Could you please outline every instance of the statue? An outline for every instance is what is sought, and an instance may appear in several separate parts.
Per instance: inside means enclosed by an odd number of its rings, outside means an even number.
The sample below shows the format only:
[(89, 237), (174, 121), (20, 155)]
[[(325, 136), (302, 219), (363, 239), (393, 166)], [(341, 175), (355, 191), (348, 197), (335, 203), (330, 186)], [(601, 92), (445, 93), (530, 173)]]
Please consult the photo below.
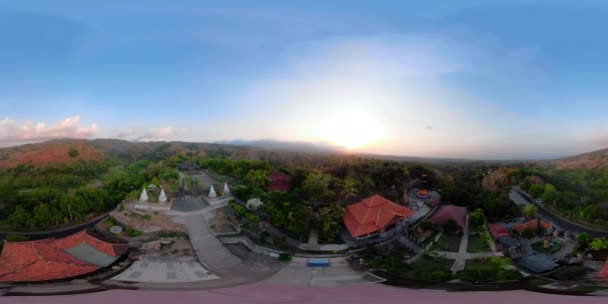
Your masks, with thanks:
[(163, 203), (167, 202), (167, 198), (165, 192), (164, 193), (164, 189), (161, 188), (161, 192), (158, 199), (159, 202)]
[(228, 183), (224, 183), (223, 193), (224, 195), (228, 195), (230, 194), (230, 190), (227, 184)]
[(147, 202), (148, 200), (148, 196), (145, 188), (144, 188), (140, 196), (139, 200), (143, 202)]
[(210, 188), (210, 189), (208, 197), (211, 198), (216, 198), (217, 196), (217, 195), (214, 189), (213, 184)]

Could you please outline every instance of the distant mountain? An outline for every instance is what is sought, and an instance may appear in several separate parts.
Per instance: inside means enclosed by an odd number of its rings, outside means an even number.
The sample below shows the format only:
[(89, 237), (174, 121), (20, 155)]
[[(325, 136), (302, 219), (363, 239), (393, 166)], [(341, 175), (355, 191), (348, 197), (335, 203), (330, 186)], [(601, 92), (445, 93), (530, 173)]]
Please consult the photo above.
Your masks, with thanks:
[(344, 149), (340, 147), (322, 143), (318, 143), (298, 141), (285, 141), (265, 139), (259, 140), (248, 140), (236, 139), (238, 140), (222, 141), (217, 141), (216, 143), (225, 145), (240, 146), (254, 147), (263, 149), (280, 151), (281, 150), (285, 151), (304, 152), (344, 152)]
[(558, 160), (550, 161), (550, 164), (555, 165), (557, 168), (562, 169), (608, 169), (608, 149), (605, 149), (596, 151), (559, 159)]
[[(310, 161), (328, 154), (343, 154), (387, 160), (416, 163), (422, 163), (457, 166), (484, 166), (488, 165), (509, 166), (516, 166), (524, 161), (498, 161), (470, 160), (400, 156), (371, 154), (362, 154), (348, 153), (342, 148), (323, 143), (293, 142), (274, 140), (235, 140), (210, 143), (174, 142), (133, 142), (116, 139), (96, 139), (92, 140), (76, 139), (62, 139), (5, 148), (0, 148), (0, 168), (12, 167), (22, 164), (31, 164), (37, 166), (47, 166), (53, 164), (70, 163), (80, 160), (91, 161), (109, 158), (118, 158), (130, 160), (145, 159), (160, 159), (179, 154), (204, 156), (204, 155), (228, 157), (232, 159), (272, 159), (285, 164), (294, 159)], [(596, 168), (608, 169), (608, 149), (593, 152), (556, 160), (534, 161), (535, 164), (554, 166), (561, 169)], [(78, 155), (70, 155), (70, 150), (76, 150)]]
[(45, 166), (58, 163), (71, 163), (80, 160), (91, 161), (96, 160), (100, 160), (104, 158), (104, 152), (89, 144), (89, 142), (82, 140), (55, 140), (41, 143), (29, 144), (13, 147), (0, 149), (0, 168), (12, 167), (23, 164), (31, 164), (37, 166)]

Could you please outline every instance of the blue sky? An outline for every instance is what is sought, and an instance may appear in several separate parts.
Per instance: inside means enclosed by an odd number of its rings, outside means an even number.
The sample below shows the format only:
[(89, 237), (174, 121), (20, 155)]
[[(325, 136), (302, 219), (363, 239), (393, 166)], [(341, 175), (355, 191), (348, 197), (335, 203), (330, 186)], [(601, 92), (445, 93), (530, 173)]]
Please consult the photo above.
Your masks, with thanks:
[(608, 147), (608, 68), (608, 39), (604, 39), (608, 21), (608, 4), (604, 1), (344, 1), (178, 1), (105, 1), (92, 5), (77, 1), (24, 1), (0, 2), (0, 147), (56, 137), (116, 137), (132, 140), (175, 140), (208, 141), (239, 139), (272, 139), (323, 142), (346, 146), (356, 151), (417, 156), (480, 158), (533, 158), (556, 157)]

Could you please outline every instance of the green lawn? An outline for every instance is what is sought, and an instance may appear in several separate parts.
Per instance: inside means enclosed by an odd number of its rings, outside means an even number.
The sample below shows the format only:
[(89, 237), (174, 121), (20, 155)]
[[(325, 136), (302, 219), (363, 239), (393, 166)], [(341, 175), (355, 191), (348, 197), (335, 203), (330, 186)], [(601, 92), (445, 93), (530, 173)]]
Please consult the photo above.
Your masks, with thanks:
[(470, 235), (468, 241), (468, 245), (467, 252), (473, 253), (480, 252), (488, 252), (492, 250), (488, 246), (487, 242), (482, 241), (481, 237), (477, 234), (473, 235)]
[(437, 251), (441, 251), (458, 252), (461, 240), (461, 236), (457, 235), (443, 234), (440, 239), (431, 246), (431, 250)]
[(458, 277), (463, 281), (472, 283), (477, 282), (497, 282), (517, 280), (523, 276), (518, 271), (505, 269), (511, 264), (510, 259), (494, 257), (494, 258), (474, 260), (467, 260), (464, 271), (458, 273)]
[(550, 254), (554, 254), (560, 251), (562, 247), (560, 243), (553, 241), (550, 242), (548, 248), (545, 248), (544, 241), (540, 241), (533, 244), (532, 245), (533, 250), (540, 253)]

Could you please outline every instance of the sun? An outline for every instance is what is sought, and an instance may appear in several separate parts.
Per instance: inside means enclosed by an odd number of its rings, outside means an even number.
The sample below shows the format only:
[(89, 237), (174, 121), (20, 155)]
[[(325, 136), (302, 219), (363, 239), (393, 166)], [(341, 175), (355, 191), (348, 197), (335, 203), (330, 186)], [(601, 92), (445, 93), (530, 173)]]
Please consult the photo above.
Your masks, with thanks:
[(383, 123), (378, 120), (366, 112), (358, 111), (360, 112), (348, 112), (338, 113), (331, 115), (321, 123), (317, 132), (320, 139), (345, 148), (349, 150), (355, 150), (380, 141), (385, 135), (385, 129)]

